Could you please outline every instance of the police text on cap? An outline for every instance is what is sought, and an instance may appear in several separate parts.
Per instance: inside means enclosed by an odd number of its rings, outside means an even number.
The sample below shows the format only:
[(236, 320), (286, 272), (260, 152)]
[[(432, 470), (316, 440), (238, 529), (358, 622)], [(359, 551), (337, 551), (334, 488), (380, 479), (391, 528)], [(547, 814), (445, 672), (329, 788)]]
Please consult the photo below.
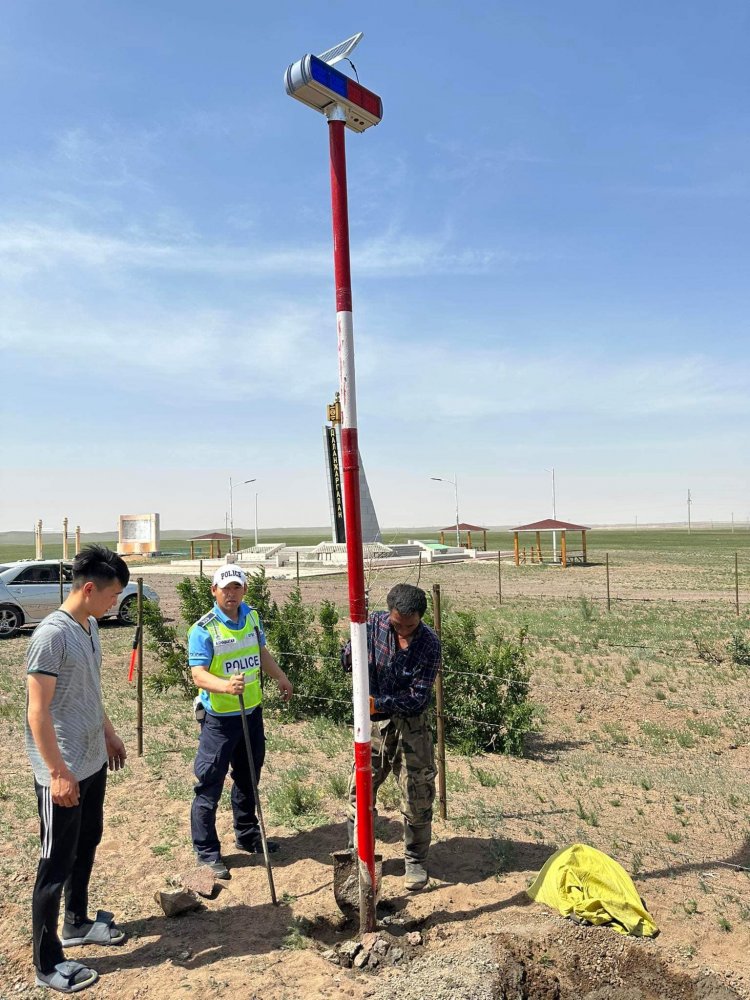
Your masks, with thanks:
[(234, 566), (229, 566), (217, 569), (213, 577), (213, 584), (223, 589), (229, 584), (236, 582), (244, 586), (246, 582), (245, 574), (242, 570)]

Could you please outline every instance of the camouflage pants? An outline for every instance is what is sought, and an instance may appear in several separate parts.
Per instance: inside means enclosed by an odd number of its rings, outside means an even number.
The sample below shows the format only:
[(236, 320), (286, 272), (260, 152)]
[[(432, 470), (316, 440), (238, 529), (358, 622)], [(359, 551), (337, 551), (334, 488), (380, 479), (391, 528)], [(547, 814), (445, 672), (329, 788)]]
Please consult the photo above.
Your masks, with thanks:
[[(426, 863), (431, 837), (431, 828), (436, 776), (432, 735), (428, 712), (409, 718), (395, 718), (371, 723), (373, 786), (373, 805), (375, 805), (378, 790), (391, 772), (397, 780), (401, 794), (401, 811), (403, 816), (405, 836), (405, 860)], [(355, 774), (352, 768), (349, 785), (347, 814), (350, 839), (353, 835), (353, 825), (356, 815)]]

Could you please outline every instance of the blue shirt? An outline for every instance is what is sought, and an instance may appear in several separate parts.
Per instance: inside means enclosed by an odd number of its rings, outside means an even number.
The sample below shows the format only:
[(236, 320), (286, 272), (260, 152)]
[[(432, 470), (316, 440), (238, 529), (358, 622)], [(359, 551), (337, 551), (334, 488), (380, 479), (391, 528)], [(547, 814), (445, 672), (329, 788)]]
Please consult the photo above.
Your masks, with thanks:
[[(188, 639), (188, 662), (190, 667), (209, 667), (214, 657), (213, 641), (210, 632), (204, 627), (196, 624), (190, 631)], [(238, 621), (232, 621), (214, 602), (213, 612), (217, 619), (225, 626), (232, 631), (240, 631), (244, 629), (248, 615), (252, 609), (243, 602), (239, 606)], [(210, 714), (215, 714), (210, 707), (209, 693), (201, 689), (201, 699), (205, 709)], [(261, 624), (259, 631), (259, 640), (261, 648), (266, 645), (265, 635)], [(227, 715), (239, 715), (239, 711), (235, 713), (221, 713)]]

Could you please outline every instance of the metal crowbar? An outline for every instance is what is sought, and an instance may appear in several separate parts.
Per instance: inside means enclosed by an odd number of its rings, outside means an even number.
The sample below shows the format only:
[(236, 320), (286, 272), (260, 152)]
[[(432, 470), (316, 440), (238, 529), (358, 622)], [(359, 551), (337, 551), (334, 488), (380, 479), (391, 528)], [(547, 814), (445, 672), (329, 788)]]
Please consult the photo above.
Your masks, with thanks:
[(243, 732), (247, 755), (253, 793), (254, 794), (263, 850), (265, 864), (267, 872), (271, 898), (273, 905), (278, 905), (275, 890), (271, 865), (268, 848), (256, 773), (252, 751), (243, 694), (239, 693), (238, 698), (240, 703)]

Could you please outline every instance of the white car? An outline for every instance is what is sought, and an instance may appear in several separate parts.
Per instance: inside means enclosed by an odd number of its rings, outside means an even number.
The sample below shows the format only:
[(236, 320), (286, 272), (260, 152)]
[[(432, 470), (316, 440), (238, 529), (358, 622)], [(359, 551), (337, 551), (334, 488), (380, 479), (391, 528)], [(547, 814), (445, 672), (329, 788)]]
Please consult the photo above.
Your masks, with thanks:
[[(72, 563), (55, 560), (20, 561), (11, 565), (3, 564), (0, 568), (0, 639), (12, 637), (22, 626), (36, 624), (60, 606), (60, 569), (62, 564), (63, 581), (62, 590), (63, 599), (70, 593), (72, 582)], [(137, 612), (137, 584), (129, 583), (123, 590), (110, 612), (104, 617), (116, 617), (124, 624), (134, 624)], [(151, 587), (143, 586), (144, 599), (159, 604), (159, 596)]]

